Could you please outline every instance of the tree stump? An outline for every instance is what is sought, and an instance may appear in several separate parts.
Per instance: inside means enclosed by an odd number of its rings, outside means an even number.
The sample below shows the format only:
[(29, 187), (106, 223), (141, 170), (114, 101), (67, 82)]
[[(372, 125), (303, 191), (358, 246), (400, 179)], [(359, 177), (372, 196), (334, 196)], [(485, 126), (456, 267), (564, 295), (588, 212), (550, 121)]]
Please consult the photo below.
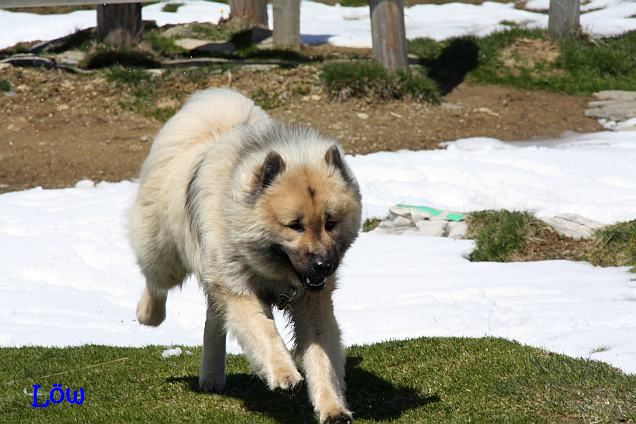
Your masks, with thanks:
[(141, 38), (143, 31), (143, 24), (141, 12), (142, 3), (130, 3), (128, 4), (101, 4), (97, 5), (97, 33), (98, 39), (115, 48), (124, 48), (137, 43)]
[(548, 29), (550, 34), (555, 37), (566, 37), (576, 35), (580, 30), (580, 0), (550, 0), (549, 19)]
[(408, 64), (404, 17), (404, 0), (370, 0), (371, 23), (373, 48), (374, 57), (383, 64), (385, 68), (394, 71), (407, 69)]
[(284, 49), (300, 49), (300, 0), (273, 0), (273, 41), (274, 47)]
[(238, 24), (241, 28), (251, 28), (255, 27), (268, 28), (267, 5), (267, 0), (230, 0), (230, 19)]

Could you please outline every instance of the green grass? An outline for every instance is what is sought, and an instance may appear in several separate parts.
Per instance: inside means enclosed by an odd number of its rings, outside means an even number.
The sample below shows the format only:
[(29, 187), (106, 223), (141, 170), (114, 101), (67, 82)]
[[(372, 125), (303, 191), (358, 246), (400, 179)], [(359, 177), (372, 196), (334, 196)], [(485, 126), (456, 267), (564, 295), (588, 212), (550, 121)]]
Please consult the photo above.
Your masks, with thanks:
[[(475, 82), (510, 85), (526, 89), (544, 89), (572, 94), (589, 94), (599, 90), (614, 89), (633, 90), (636, 85), (636, 32), (627, 33), (617, 37), (596, 40), (580, 37), (551, 41), (545, 31), (511, 28), (482, 38), (464, 37), (445, 40), (440, 42), (430, 39), (415, 39), (410, 42), (409, 51), (419, 57), (422, 64), (428, 68), (428, 74), (443, 88), (452, 88), (466, 77)], [(517, 40), (535, 40), (537, 47), (530, 51), (515, 48)], [(519, 59), (516, 66), (507, 65), (501, 55), (506, 48), (511, 59)], [(545, 57), (546, 45), (556, 50), (555, 59)]]
[(270, 110), (278, 107), (282, 105), (282, 101), (276, 94), (269, 91), (263, 88), (259, 88), (254, 91), (250, 93), (250, 98), (259, 106), (265, 110)]
[(358, 7), (369, 6), (369, 1), (367, 0), (337, 0), (337, 3), (345, 7)]
[(159, 96), (159, 87), (162, 82), (160, 77), (153, 78), (149, 73), (142, 69), (136, 68), (127, 68), (116, 66), (104, 70), (103, 73), (107, 81), (116, 84), (120, 84), (124, 90), (121, 97), (120, 104), (123, 108), (157, 120), (163, 123), (177, 112), (173, 107), (157, 107), (156, 103)]
[(500, 210), (477, 211), (468, 215), (469, 231), (466, 238), (474, 239), (476, 246), (470, 256), (471, 261), (493, 261), (502, 262), (509, 261), (515, 255), (520, 255), (524, 250), (528, 239), (538, 235), (545, 225), (530, 213), (526, 212)]
[(206, 23), (194, 23), (191, 27), (195, 38), (204, 39), (214, 41), (226, 41), (230, 39), (233, 33), (232, 29), (227, 25), (217, 25)]
[(635, 221), (623, 222), (619, 223), (597, 230), (594, 235), (588, 259), (592, 264), (603, 266), (630, 266), (632, 272), (636, 272), (636, 219)]
[(108, 48), (104, 46), (100, 46), (93, 52), (88, 55), (82, 66), (87, 69), (97, 69), (115, 66), (133, 67), (154, 68), (159, 67), (160, 63), (157, 58), (152, 52), (136, 49), (116, 49)]
[(186, 52), (186, 50), (179, 46), (175, 44), (175, 40), (172, 38), (163, 36), (154, 31), (146, 31), (143, 36), (144, 40), (150, 45), (153, 51), (166, 55), (173, 55)]
[[(423, 338), (348, 348), (347, 353), (347, 398), (358, 423), (436, 423), (547, 422), (630, 422), (636, 419), (636, 378), (600, 362), (570, 358), (500, 339)], [(263, 382), (251, 374), (243, 356), (228, 356), (228, 385), (224, 395), (198, 393), (197, 388), (200, 348), (188, 348), (193, 354), (161, 359), (161, 347), (129, 348), (85, 346), (76, 348), (52, 348), (32, 347), (0, 349), (0, 416), (3, 422), (152, 422), (173, 423), (196, 422), (233, 423), (310, 423), (315, 421), (304, 387), (292, 393), (269, 392)], [(30, 407), (32, 384), (39, 384), (43, 390), (57, 384), (74, 389), (85, 388), (85, 402), (81, 406), (65, 404), (52, 405), (45, 409), (34, 409)]]
[(180, 7), (183, 6), (183, 3), (168, 3), (163, 6), (162, 11), (165, 12), (173, 13), (177, 12)]
[(382, 221), (381, 219), (377, 218), (368, 218), (363, 222), (362, 229), (363, 232), (368, 232), (373, 230), (379, 226)]
[[(470, 213), (467, 220), (469, 226), (467, 238), (475, 240), (475, 248), (469, 258), (473, 261), (490, 261), (505, 262), (517, 260), (521, 258), (528, 260), (561, 259), (583, 260), (598, 266), (630, 266), (632, 272), (636, 272), (636, 221), (621, 222), (596, 230), (590, 239), (582, 240), (575, 240), (560, 236), (531, 213), (502, 210), (490, 210)], [(526, 246), (533, 242), (537, 242), (529, 250)]]
[(4, 79), (0, 79), (0, 92), (7, 92), (11, 91), (12, 88), (10, 83), (8, 80)]
[(372, 97), (384, 99), (392, 99), (409, 98), (419, 101), (439, 102), (439, 95), (435, 83), (422, 73), (416, 70), (394, 73), (387, 70), (379, 63), (372, 61), (362, 61), (358, 62), (335, 62), (323, 64), (320, 77), (331, 96), (342, 99), (352, 97)]
[(142, 69), (136, 68), (126, 68), (119, 66), (115, 66), (110, 68), (105, 69), (103, 73), (106, 78), (109, 82), (113, 82), (131, 85), (137, 85), (143, 82), (148, 82), (151, 78), (149, 73)]

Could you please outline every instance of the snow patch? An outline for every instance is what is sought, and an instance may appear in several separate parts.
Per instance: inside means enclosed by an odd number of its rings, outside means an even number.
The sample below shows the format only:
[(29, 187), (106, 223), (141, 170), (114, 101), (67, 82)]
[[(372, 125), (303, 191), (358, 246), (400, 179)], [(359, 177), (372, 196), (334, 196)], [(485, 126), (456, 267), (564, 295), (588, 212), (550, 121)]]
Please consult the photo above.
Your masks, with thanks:
[[(465, 258), (473, 248), (473, 241), (431, 237), (362, 233), (339, 268), (340, 286), (333, 298), (345, 345), (424, 336), (502, 337), (578, 357), (590, 357), (613, 364), (627, 372), (636, 373), (636, 285), (626, 268), (598, 268), (586, 263), (551, 261), (528, 263), (472, 263)], [(132, 203), (138, 185), (123, 181), (55, 190), (34, 189), (0, 195), (0, 346), (64, 346), (90, 343), (125, 346), (164, 345), (199, 345), (202, 339), (206, 304), (200, 289), (192, 277), (169, 295), (167, 320), (158, 328), (143, 327), (135, 320), (135, 305), (145, 285), (126, 237), (126, 210)], [(360, 182), (366, 216), (383, 216), (393, 204), (423, 204), (444, 209), (469, 211), (487, 208), (530, 209), (541, 215), (574, 213), (607, 223), (636, 218), (636, 141), (626, 133), (605, 132), (515, 144), (491, 140), (459, 140), (446, 150), (384, 153), (347, 157)], [(282, 314), (274, 314), (280, 331), (289, 343), (290, 335)], [(231, 337), (227, 344), (230, 354), (241, 350)]]
[[(466, 35), (485, 36), (495, 31), (509, 28), (501, 22), (509, 22), (531, 28), (546, 28), (548, 19), (545, 13), (517, 9), (514, 2), (504, 3), (486, 1), (479, 5), (452, 3), (437, 5), (415, 5), (405, 9), (405, 23), (407, 38), (428, 37), (439, 40)], [(305, 0), (301, 4), (301, 28), (303, 42), (310, 44), (330, 43), (337, 46), (371, 48), (369, 7), (349, 7), (333, 6)], [(38, 40), (48, 40), (67, 35), (77, 30), (95, 26), (96, 14), (94, 10), (81, 10), (65, 14), (41, 15), (16, 11), (0, 10), (0, 48), (12, 46), (19, 42)], [(636, 4), (630, 0), (593, 0), (582, 6), (585, 12), (581, 17), (581, 27), (595, 36), (612, 36), (636, 29)], [(163, 12), (164, 2), (144, 6), (142, 14), (145, 20), (155, 20), (159, 26), (192, 22), (216, 22), (229, 16), (229, 6), (222, 3), (192, 0), (182, 0), (183, 5), (175, 13)], [(529, 9), (547, 9), (548, 0), (531, 0), (526, 4)], [(268, 13), (271, 29), (273, 16), (270, 4)]]

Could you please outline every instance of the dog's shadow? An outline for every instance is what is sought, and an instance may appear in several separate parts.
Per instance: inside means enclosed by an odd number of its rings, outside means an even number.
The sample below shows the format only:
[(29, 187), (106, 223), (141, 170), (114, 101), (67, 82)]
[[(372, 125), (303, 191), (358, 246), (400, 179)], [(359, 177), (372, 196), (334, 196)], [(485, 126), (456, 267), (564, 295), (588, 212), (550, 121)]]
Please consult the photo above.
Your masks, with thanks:
[[(406, 386), (398, 386), (360, 367), (361, 357), (348, 357), (346, 367), (347, 397), (350, 409), (354, 412), (354, 418), (373, 420), (390, 420), (398, 418), (406, 411), (442, 400), (438, 395), (422, 396), (416, 389)], [(315, 422), (314, 413), (304, 385), (292, 392), (270, 391), (262, 381), (252, 374), (228, 374), (226, 391), (221, 395), (240, 399), (248, 410), (268, 415), (280, 423), (308, 423)], [(199, 392), (197, 376), (168, 377), (166, 381), (170, 383), (178, 382), (186, 384), (193, 391)]]

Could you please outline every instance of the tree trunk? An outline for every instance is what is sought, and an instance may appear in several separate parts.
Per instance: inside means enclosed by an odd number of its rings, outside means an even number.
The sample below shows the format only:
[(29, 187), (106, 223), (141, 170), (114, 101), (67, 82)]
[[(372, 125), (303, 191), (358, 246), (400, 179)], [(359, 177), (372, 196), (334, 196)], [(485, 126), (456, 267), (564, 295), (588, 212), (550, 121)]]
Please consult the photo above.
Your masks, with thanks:
[(255, 27), (268, 28), (267, 5), (267, 0), (230, 0), (230, 19), (237, 21), (242, 28), (251, 28)]
[(408, 64), (407, 51), (407, 44), (405, 32), (404, 11), (404, 0), (370, 0), (371, 21), (373, 49), (374, 57), (383, 64), (385, 68), (394, 71), (407, 69)]
[(142, 6), (141, 3), (131, 3), (129, 4), (101, 4), (97, 5), (97, 31), (98, 39), (116, 48), (120, 48), (127, 47), (138, 42), (141, 38), (143, 31), (143, 25), (141, 11)]
[(580, 0), (550, 0), (549, 19), (548, 29), (550, 34), (555, 37), (565, 37), (575, 35), (580, 29), (580, 21), (579, 17), (580, 11)]
[(273, 39), (274, 47), (284, 49), (300, 49), (300, 0), (273, 0)]

